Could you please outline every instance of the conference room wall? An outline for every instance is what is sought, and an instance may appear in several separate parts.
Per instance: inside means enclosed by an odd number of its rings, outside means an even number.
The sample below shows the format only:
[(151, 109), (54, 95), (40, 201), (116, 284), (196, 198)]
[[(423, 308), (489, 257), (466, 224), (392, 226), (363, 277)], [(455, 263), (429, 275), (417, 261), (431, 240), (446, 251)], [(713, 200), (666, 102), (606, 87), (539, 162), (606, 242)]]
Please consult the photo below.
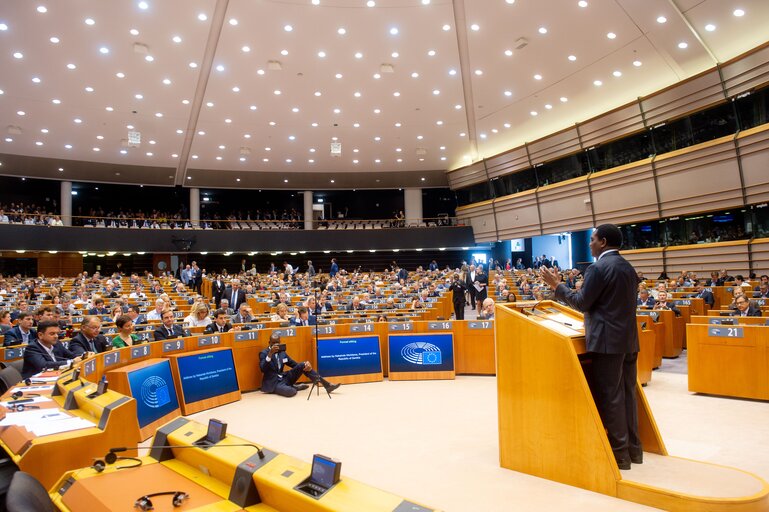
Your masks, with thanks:
[(719, 75), (718, 70), (714, 68), (641, 99), (641, 109), (644, 114), (646, 125), (653, 126), (663, 122), (667, 122), (695, 111), (703, 109), (724, 99), (724, 94)]
[(491, 201), (487, 201), (474, 204), (472, 208), (463, 209), (457, 207), (457, 219), (458, 223), (470, 226), (472, 229), (475, 242), (480, 243), (499, 240), (497, 225), (497, 217), (494, 213), (494, 208)]
[[(587, 176), (584, 176), (556, 184), (542, 187), (537, 190), (541, 224), (543, 234), (548, 234), (588, 229), (594, 226), (591, 195)], [(569, 229), (562, 229), (567, 225)]]
[(589, 178), (589, 182), (592, 194), (592, 204), (597, 226), (604, 223), (624, 224), (639, 219), (655, 219), (659, 215), (651, 157), (644, 160), (613, 169), (592, 174)]
[(748, 203), (757, 203), (769, 200), (769, 125), (763, 125), (739, 134), (737, 141), (741, 159), (746, 198)]
[[(524, 146), (511, 150), (485, 160), (489, 179), (493, 179), (500, 176), (510, 174), (531, 167), (531, 163), (526, 147)], [(455, 176), (456, 173), (450, 172), (448, 177), (451, 188), (457, 188), (452, 183), (452, 178), (457, 178), (458, 182), (461, 178), (460, 174)]]
[[(528, 191), (496, 199), (494, 207), (497, 217), (499, 238), (505, 239), (530, 237), (542, 234), (537, 197), (536, 191)], [(460, 213), (458, 208), (458, 219)]]
[(578, 129), (582, 142), (583, 147), (589, 148), (599, 144), (604, 144), (616, 139), (641, 131), (645, 128), (643, 116), (639, 103), (634, 102), (598, 116), (578, 125)]
[[(487, 181), (488, 179), (485, 161), (479, 161), (462, 168), (462, 173), (453, 173), (449, 172), (447, 176), (451, 189), (456, 189)], [(527, 160), (526, 165), (529, 165)]]
[(649, 249), (642, 249), (626, 251), (622, 251), (623, 256), (632, 264), (636, 271), (644, 272), (647, 277), (656, 278), (660, 273), (664, 271), (664, 248), (651, 248)]
[(726, 63), (722, 66), (721, 71), (728, 96), (732, 96), (755, 89), (769, 80), (769, 44), (764, 44)]
[(533, 165), (551, 161), (563, 156), (575, 153), (581, 149), (580, 144), (579, 135), (576, 127), (571, 127), (555, 133), (545, 138), (532, 142), (526, 146), (530, 160)]
[(753, 264), (753, 270), (758, 275), (765, 274), (769, 274), (769, 238), (764, 238), (760, 239), (754, 239), (750, 245), (752, 262)]
[(747, 278), (749, 270), (748, 240), (710, 244), (668, 247), (665, 252), (667, 273), (672, 277), (683, 271), (693, 271), (703, 278), (707, 278), (712, 270), (727, 269), (732, 276), (741, 274)]

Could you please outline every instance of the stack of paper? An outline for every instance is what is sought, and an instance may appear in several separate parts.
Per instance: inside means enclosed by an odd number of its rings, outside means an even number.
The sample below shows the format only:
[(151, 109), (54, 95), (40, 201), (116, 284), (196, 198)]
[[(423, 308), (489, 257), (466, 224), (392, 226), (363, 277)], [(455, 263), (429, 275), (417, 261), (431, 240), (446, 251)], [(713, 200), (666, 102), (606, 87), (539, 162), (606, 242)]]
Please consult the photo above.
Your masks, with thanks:
[(0, 423), (0, 427), (4, 427), (14, 425), (22, 427), (39, 437), (58, 433), (87, 428), (94, 427), (94, 423), (72, 415), (62, 410), (54, 408), (48, 409), (36, 409), (19, 412), (9, 412), (6, 416)]

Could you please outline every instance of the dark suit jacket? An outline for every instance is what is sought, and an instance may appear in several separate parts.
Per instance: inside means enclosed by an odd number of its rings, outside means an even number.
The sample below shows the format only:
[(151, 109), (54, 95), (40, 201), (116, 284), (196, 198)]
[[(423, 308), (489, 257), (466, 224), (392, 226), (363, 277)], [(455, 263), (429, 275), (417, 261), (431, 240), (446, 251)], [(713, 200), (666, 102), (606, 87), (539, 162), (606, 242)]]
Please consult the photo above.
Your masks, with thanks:
[(488, 275), (485, 273), (482, 274), (476, 273), (476, 280), (480, 284), (484, 284), (481, 291), (477, 291), (474, 286), (472, 287), (475, 292), (476, 297), (476, 301), (482, 301), (486, 299), (488, 295)]
[[(317, 317), (312, 315), (308, 315), (307, 324), (311, 326), (313, 325), (317, 325)], [(301, 321), (295, 317), (291, 319), (291, 325), (300, 326), (301, 326)]]
[[(78, 356), (91, 350), (90, 346), (82, 332), (77, 333), (69, 342), (69, 351)], [(107, 351), (110, 346), (104, 335), (99, 334), (93, 341), (97, 353), (101, 353)]]
[(560, 283), (555, 290), (556, 298), (584, 313), (587, 351), (611, 354), (634, 353), (639, 351), (639, 345), (636, 321), (636, 305), (637, 274), (631, 265), (617, 252), (613, 251), (605, 254), (595, 263), (586, 269), (583, 286), (580, 291), (570, 290), (566, 284)]
[[(747, 310), (747, 316), (756, 317), (761, 317), (762, 313), (760, 309), (750, 305)], [(732, 314), (732, 316), (742, 316), (740, 311), (738, 310), (734, 310)]]
[[(3, 345), (6, 346), (15, 345), (19, 345), (23, 343), (23, 337), (19, 326), (16, 326), (11, 329), (5, 332)], [(34, 328), (30, 329), (29, 342), (33, 340), (37, 339), (37, 332)]]
[[(679, 310), (675, 304), (669, 301), (668, 300), (665, 304), (667, 309), (668, 309), (674, 312), (676, 316), (680, 316), (681, 314), (680, 310)], [(656, 304), (655, 302), (655, 308), (657, 304), (658, 304), (659, 300)]]
[(638, 307), (644, 307), (653, 308), (655, 304), (655, 299), (651, 296), (650, 295), (644, 303), (640, 298), (637, 299), (637, 303)]
[[(210, 323), (212, 324), (207, 325), (204, 331), (205, 334), (218, 334), (220, 333), (218, 325), (214, 322)], [(232, 325), (230, 323), (226, 323), (224, 327), (224, 332), (228, 332), (232, 329)]]
[(53, 346), (54, 360), (50, 357), (46, 350), (42, 347), (38, 341), (33, 341), (25, 348), (23, 365), (21, 374), (24, 379), (28, 378), (42, 371), (46, 368), (64, 364), (69, 360), (78, 357), (69, 350), (61, 343), (57, 343)]
[(705, 303), (709, 305), (712, 308), (714, 305), (714, 297), (712, 293), (706, 290), (703, 290), (703, 291), (695, 296), (698, 298), (702, 298)]
[(224, 281), (218, 280), (214, 280), (212, 283), (212, 296), (215, 302), (217, 308), (219, 307), (221, 299), (225, 291), (226, 286)]
[(232, 296), (233, 292), (231, 287), (228, 287), (224, 292), (220, 299), (227, 299), (229, 302), (229, 306), (233, 311), (237, 311), (242, 303), (246, 301), (246, 295), (244, 290), (238, 289), (235, 297)]
[(181, 326), (174, 324), (172, 327), (172, 331), (173, 335), (169, 336), (167, 330), (165, 326), (161, 324), (161, 325), (156, 328), (154, 332), (154, 340), (157, 341), (172, 339), (184, 336), (183, 328)]
[(476, 270), (474, 273), (474, 275), (471, 279), (471, 274), (469, 270), (468, 270), (465, 277), (465, 286), (471, 297), (477, 296), (477, 291), (474, 286), (474, 282), (477, 280), (478, 274)]
[(110, 311), (106, 308), (100, 308), (94, 307), (90, 309), (89, 308), (88, 314), (91, 315), (98, 315), (96, 316), (106, 315), (110, 314)]
[[(265, 360), (269, 353), (269, 348), (261, 351), (259, 355), (259, 365), (263, 375), (261, 387), (262, 392), (270, 393), (274, 391), (280, 379), (279, 376), (283, 374), (283, 369), (284, 365), (294, 368), (298, 363), (291, 358), (284, 352), (279, 352), (271, 357), (270, 361)], [(278, 362), (274, 361), (277, 357)]]

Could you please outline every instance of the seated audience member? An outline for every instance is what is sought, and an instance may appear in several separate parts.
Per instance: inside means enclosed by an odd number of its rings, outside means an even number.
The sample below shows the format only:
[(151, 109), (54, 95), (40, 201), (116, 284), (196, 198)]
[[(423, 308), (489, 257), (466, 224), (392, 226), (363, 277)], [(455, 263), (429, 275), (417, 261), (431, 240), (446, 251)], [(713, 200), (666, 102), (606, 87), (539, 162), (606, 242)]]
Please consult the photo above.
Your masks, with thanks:
[(146, 299), (146, 294), (143, 292), (141, 284), (137, 284), (134, 288), (134, 290), (129, 296), (130, 299)]
[(746, 295), (743, 287), (734, 287), (733, 290), (733, 299), (729, 306), (727, 307), (730, 309), (736, 309), (736, 301), (738, 297)]
[(7, 347), (14, 345), (28, 345), (29, 343), (37, 338), (37, 331), (33, 328), (34, 318), (33, 314), (25, 311), (19, 314), (17, 326), (5, 332), (3, 345)]
[(120, 315), (115, 322), (118, 331), (115, 337), (111, 341), (112, 348), (121, 348), (134, 345), (141, 342), (138, 336), (134, 332), (134, 323), (128, 315)]
[(6, 311), (0, 311), (0, 334), (3, 334), (7, 331), (13, 328), (10, 318), (10, 312)]
[(667, 292), (665, 291), (659, 291), (658, 294), (658, 299), (654, 306), (654, 310), (670, 310), (674, 312), (676, 316), (680, 316), (680, 311), (674, 303), (668, 301)]
[(37, 325), (40, 321), (51, 320), (53, 319), (54, 308), (51, 306), (44, 306), (40, 308), (35, 312), (35, 317), (34, 324)]
[(100, 297), (93, 300), (93, 307), (89, 309), (88, 314), (91, 315), (106, 315), (111, 314), (109, 310), (104, 304), (104, 300)]
[(739, 316), (744, 317), (748, 316), (755, 317), (759, 317), (763, 315), (760, 309), (752, 305), (748, 298), (743, 295), (735, 299), (736, 310), (731, 314), (734, 316)]
[(192, 307), (189, 315), (183, 319), (184, 324), (190, 327), (198, 327), (202, 326), (205, 327), (212, 323), (212, 321), (209, 315), (209, 307), (203, 302), (195, 302)]
[(233, 309), (229, 307), (229, 303), (228, 299), (227, 299), (222, 298), (220, 302), (220, 306), (219, 309), (223, 309), (229, 315), (233, 315), (234, 313)]
[(290, 322), (291, 320), (288, 311), (288, 307), (283, 303), (279, 303), (276, 307), (276, 311), (270, 318), (271, 321), (276, 322)]
[(318, 315), (322, 313), (322, 306), (318, 305), (315, 296), (309, 296), (305, 301), (304, 305), (308, 310), (310, 316), (314, 316)]
[(761, 287), (765, 284), (768, 288), (769, 286), (769, 275), (764, 274), (760, 276), (760, 281), (758, 286), (754, 287), (754, 291), (760, 291)]
[(254, 321), (255, 317), (253, 316), (251, 307), (247, 303), (243, 302), (240, 306), (238, 314), (234, 315), (232, 318), (232, 323), (236, 324), (247, 323)]
[(495, 304), (493, 298), (485, 298), (482, 303), (480, 312), (477, 319), (490, 320), (494, 318), (494, 306)]
[(207, 334), (212, 334), (225, 333), (231, 331), (241, 331), (240, 327), (233, 327), (229, 322), (229, 314), (222, 307), (214, 312), (214, 321), (206, 327), (204, 332)]
[(156, 328), (153, 333), (155, 342), (156, 341), (179, 338), (185, 336), (182, 327), (174, 323), (175, 320), (173, 311), (169, 310), (165, 310), (161, 318), (162, 324)]
[(388, 315), (381, 314), (377, 316), (376, 322), (383, 322), (387, 323), (389, 320), (387, 316)]
[(762, 282), (758, 288), (758, 290), (753, 293), (754, 298), (769, 298), (769, 283), (764, 283)]
[(315, 316), (310, 317), (309, 312), (307, 308), (303, 306), (297, 308), (296, 312), (296, 316), (292, 320), (292, 325), (299, 326), (317, 325)]
[[(259, 365), (263, 375), (261, 389), (262, 393), (274, 393), (286, 397), (292, 397), (296, 395), (297, 391), (308, 388), (306, 384), (296, 385), (297, 380), (304, 374), (314, 382), (320, 382), (329, 394), (341, 385), (330, 383), (313, 370), (309, 361), (297, 362), (290, 358), (285, 351), (281, 350), (279, 333), (273, 331), (271, 335), (268, 348), (261, 351)], [(284, 365), (290, 366), (290, 370), (286, 372), (283, 371)]]
[(29, 313), (29, 306), (27, 300), (22, 300), (18, 302), (18, 309), (11, 312), (11, 321), (15, 321), (19, 319), (19, 318), (22, 313)]
[(141, 314), (138, 306), (133, 305), (128, 307), (127, 314), (135, 326), (147, 323), (146, 322), (146, 317)]
[(347, 311), (363, 310), (365, 309), (365, 305), (361, 303), (360, 297), (358, 296), (354, 296), (351, 302), (347, 307)]
[(695, 285), (695, 289), (697, 293), (694, 298), (701, 298), (705, 304), (707, 304), (711, 308), (713, 308), (715, 301), (713, 293), (705, 289), (705, 287), (702, 280)]
[(59, 324), (54, 321), (44, 321), (39, 324), (38, 338), (32, 341), (25, 350), (22, 370), (21, 372), (22, 378), (26, 379), (49, 368), (57, 368), (81, 361), (85, 358), (90, 357), (91, 353), (75, 354), (59, 342)]
[(751, 287), (750, 283), (746, 282), (741, 274), (734, 277), (735, 282), (735, 286), (738, 286), (750, 288)]
[(166, 309), (166, 304), (164, 300), (158, 297), (155, 302), (155, 308), (146, 315), (146, 319), (149, 321), (157, 321), (161, 320), (163, 311)]
[(641, 288), (637, 301), (638, 308), (653, 308), (655, 304), (655, 300), (650, 296), (648, 289), (644, 288)]
[(117, 305), (112, 308), (110, 315), (113, 323), (116, 323), (118, 318), (124, 315), (124, 313), (122, 309), (119, 305)]
[(80, 355), (87, 352), (96, 353), (101, 353), (106, 351), (110, 348), (106, 339), (100, 332), (101, 324), (101, 320), (98, 316), (92, 315), (86, 315), (83, 319), (79, 333), (70, 340), (68, 346), (69, 350), (76, 355)]

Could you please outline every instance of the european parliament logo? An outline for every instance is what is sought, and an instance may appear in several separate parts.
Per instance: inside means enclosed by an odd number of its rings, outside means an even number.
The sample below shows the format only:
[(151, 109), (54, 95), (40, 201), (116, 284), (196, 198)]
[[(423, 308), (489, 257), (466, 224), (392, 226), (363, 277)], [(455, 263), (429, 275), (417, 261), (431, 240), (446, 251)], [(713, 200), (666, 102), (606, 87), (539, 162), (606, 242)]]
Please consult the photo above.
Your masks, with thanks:
[(438, 365), (442, 364), (442, 353), (439, 347), (433, 344), (425, 342), (415, 342), (405, 345), (401, 350), (401, 357), (406, 361), (418, 365)]
[(160, 377), (153, 375), (145, 379), (141, 386), (141, 397), (144, 404), (151, 408), (159, 408), (169, 403), (171, 400), (167, 383)]

